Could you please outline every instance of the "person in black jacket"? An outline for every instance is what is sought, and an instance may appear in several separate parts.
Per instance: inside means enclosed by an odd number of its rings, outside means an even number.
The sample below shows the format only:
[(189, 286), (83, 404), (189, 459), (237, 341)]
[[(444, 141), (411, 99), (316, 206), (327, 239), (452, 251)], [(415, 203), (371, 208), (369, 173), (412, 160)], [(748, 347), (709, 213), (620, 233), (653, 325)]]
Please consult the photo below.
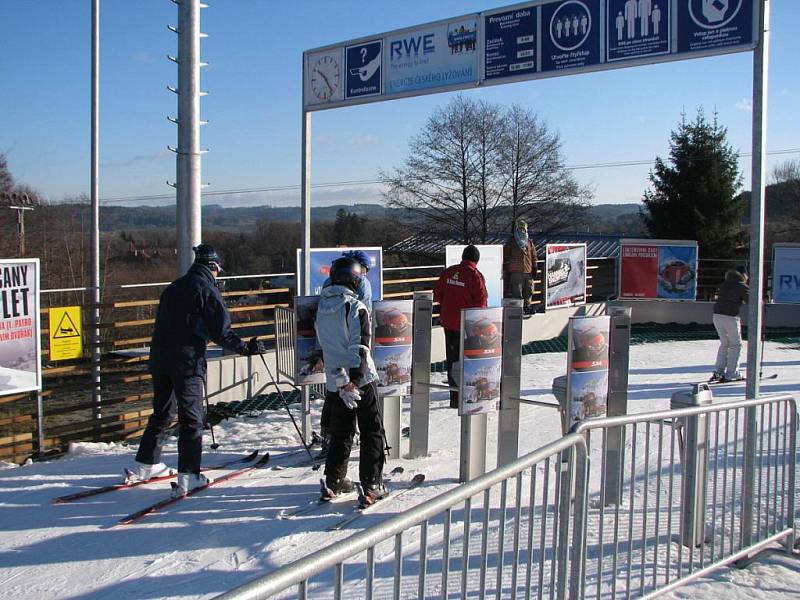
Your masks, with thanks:
[(739, 370), (739, 361), (741, 349), (741, 328), (739, 315), (741, 306), (747, 301), (749, 292), (748, 279), (744, 267), (739, 266), (734, 270), (727, 271), (723, 283), (717, 288), (717, 297), (713, 310), (713, 322), (720, 338), (720, 345), (717, 355), (714, 371), (709, 382), (724, 382), (744, 379)]
[(210, 482), (201, 472), (202, 434), (204, 428), (203, 401), (205, 396), (206, 354), (207, 341), (211, 340), (226, 349), (243, 355), (262, 354), (266, 349), (254, 338), (246, 343), (232, 331), (230, 318), (216, 283), (217, 276), (222, 272), (219, 255), (210, 245), (202, 244), (194, 248), (195, 261), (186, 274), (170, 284), (161, 294), (151, 342), (149, 366), (153, 384), (153, 413), (149, 419), (136, 456), (137, 468), (133, 473), (134, 478), (145, 480), (165, 474), (169, 470), (160, 460), (161, 448), (168, 435), (168, 428), (177, 410), (179, 427), (178, 454), (178, 479), (172, 495), (183, 495), (191, 489)]

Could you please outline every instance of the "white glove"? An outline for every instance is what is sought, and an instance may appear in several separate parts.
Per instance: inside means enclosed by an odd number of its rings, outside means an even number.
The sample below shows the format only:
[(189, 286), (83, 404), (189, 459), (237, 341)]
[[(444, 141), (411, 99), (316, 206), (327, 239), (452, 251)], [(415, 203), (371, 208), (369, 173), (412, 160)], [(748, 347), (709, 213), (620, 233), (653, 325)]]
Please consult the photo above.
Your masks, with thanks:
[(348, 409), (352, 410), (356, 408), (357, 404), (361, 397), (359, 389), (353, 383), (348, 383), (348, 384), (339, 388), (338, 392), (340, 397)]

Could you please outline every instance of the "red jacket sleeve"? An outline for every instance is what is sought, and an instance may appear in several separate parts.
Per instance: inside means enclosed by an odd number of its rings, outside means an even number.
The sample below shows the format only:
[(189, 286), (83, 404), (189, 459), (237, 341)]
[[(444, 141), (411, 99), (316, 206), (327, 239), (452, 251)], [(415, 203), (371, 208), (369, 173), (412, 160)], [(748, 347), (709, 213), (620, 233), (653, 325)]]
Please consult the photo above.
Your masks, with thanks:
[(474, 306), (478, 308), (486, 308), (487, 306), (488, 296), (483, 275), (477, 270), (475, 272), (476, 284), (473, 288), (473, 298)]
[(444, 272), (439, 278), (436, 283), (434, 287), (433, 294), (434, 301), (441, 304), (442, 290), (444, 278)]

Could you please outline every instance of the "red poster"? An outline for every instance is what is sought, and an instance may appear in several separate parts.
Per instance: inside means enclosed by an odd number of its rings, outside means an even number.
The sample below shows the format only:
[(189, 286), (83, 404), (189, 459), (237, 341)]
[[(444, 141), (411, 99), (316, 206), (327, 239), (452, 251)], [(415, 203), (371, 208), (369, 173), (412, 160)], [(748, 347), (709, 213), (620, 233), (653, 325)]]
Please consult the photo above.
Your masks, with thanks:
[(658, 246), (652, 245), (621, 245), (621, 275), (620, 298), (658, 298), (657, 286), (658, 278)]

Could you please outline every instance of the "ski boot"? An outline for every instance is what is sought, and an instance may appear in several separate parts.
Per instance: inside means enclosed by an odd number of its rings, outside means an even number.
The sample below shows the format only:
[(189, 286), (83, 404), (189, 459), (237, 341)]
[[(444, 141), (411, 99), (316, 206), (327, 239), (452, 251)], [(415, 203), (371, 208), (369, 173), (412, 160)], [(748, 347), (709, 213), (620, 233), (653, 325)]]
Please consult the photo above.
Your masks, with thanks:
[(176, 498), (185, 496), (192, 490), (199, 487), (203, 487), (208, 485), (213, 481), (201, 473), (179, 473), (177, 477), (177, 482), (172, 482), (171, 497)]
[(361, 509), (366, 508), (374, 504), (386, 496), (388, 492), (384, 484), (382, 482), (377, 484), (373, 484), (362, 486), (360, 486), (359, 503)]
[(163, 463), (151, 464), (153, 465), (136, 462), (136, 469), (125, 469), (125, 475), (124, 484), (129, 484), (141, 482), (158, 477), (175, 474), (175, 471)]
[(712, 373), (712, 376), (708, 379), (708, 383), (712, 384), (715, 383), (721, 383), (724, 378), (723, 374), (720, 373), (716, 371)]
[(332, 500), (344, 494), (352, 493), (355, 490), (353, 482), (348, 478), (347, 477), (334, 481), (328, 482), (322, 479), (320, 481), (320, 501), (327, 502)]

